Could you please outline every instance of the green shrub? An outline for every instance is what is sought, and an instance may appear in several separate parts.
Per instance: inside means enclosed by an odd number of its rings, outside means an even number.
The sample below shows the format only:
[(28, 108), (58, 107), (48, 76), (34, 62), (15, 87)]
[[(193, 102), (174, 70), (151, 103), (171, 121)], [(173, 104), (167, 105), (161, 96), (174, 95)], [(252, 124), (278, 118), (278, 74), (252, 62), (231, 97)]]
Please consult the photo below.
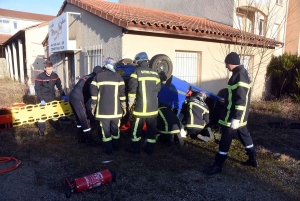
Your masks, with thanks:
[(277, 98), (280, 99), (285, 96), (287, 96), (298, 102), (299, 101), (300, 87), (300, 58), (299, 56), (286, 53), (280, 56), (272, 58), (267, 70), (267, 75), (271, 77), (272, 83), (271, 93)]

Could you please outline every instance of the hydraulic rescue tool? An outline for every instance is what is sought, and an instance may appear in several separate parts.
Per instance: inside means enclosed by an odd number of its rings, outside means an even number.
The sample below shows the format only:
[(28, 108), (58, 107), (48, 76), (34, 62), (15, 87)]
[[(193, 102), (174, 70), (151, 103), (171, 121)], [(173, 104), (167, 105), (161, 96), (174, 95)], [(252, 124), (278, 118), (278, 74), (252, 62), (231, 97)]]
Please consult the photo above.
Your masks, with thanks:
[(69, 178), (65, 178), (64, 183), (64, 191), (67, 198), (70, 198), (71, 194), (75, 191), (78, 193), (97, 187), (101, 185), (109, 183), (113, 181), (115, 181), (116, 175), (116, 173), (107, 169), (102, 171), (94, 173), (90, 175), (78, 178), (75, 179), (73, 184), (72, 185)]

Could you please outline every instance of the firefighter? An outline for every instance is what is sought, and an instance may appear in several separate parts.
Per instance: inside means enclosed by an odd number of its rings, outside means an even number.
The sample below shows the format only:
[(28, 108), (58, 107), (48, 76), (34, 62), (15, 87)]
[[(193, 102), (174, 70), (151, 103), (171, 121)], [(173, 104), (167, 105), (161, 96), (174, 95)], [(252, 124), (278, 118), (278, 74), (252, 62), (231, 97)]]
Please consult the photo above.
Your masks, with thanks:
[(164, 106), (160, 105), (158, 109), (157, 126), (157, 132), (156, 139), (163, 141), (168, 141), (169, 145), (173, 145), (174, 143), (174, 135), (177, 135), (178, 140), (181, 146), (185, 143), (184, 142), (180, 135), (181, 125), (180, 121), (179, 119), (171, 108)]
[(103, 61), (103, 67), (99, 73), (94, 78), (91, 84), (90, 88), (92, 103), (92, 113), (95, 114), (96, 119), (100, 120), (100, 126), (102, 130), (102, 138), (104, 145), (105, 153), (108, 155), (112, 154), (113, 149), (118, 151), (119, 147), (119, 142), (120, 134), (119, 130), (120, 122), (120, 118), (126, 114), (126, 105), (125, 88), (125, 84), (123, 78), (119, 74), (115, 73), (115, 68), (116, 62), (112, 58), (108, 57)]
[[(197, 138), (206, 142), (213, 140), (214, 138), (213, 134), (210, 129), (210, 128), (206, 126), (209, 124), (209, 109), (205, 102), (206, 96), (207, 95), (203, 92), (193, 92), (191, 96), (186, 99), (186, 104), (184, 108), (183, 106), (183, 110), (185, 121), (185, 129), (186, 129), (189, 136), (194, 139), (198, 139)], [(201, 134), (204, 129), (207, 129), (209, 132), (209, 137)]]
[[(62, 88), (61, 81), (58, 75), (54, 72), (53, 71), (53, 66), (52, 62), (46, 60), (44, 72), (41, 73), (36, 77), (35, 82), (35, 91), (37, 95), (38, 100), (40, 101), (40, 105), (45, 106), (47, 102), (48, 103), (57, 99), (56, 98), (55, 91), (56, 93), (55, 86), (56, 86), (61, 96), (62, 100), (67, 101), (68, 101), (67, 97), (64, 92)], [(44, 136), (45, 128), (46, 130), (46, 120), (39, 120), (38, 123), (38, 129), (39, 127), (38, 135), (40, 136)], [(56, 130), (60, 130), (62, 128), (61, 127), (57, 118), (52, 118), (52, 121), (51, 121), (53, 125)]]
[[(136, 55), (134, 61), (137, 65), (137, 67), (130, 76), (130, 79), (128, 83), (128, 99), (129, 111), (133, 107), (132, 111), (133, 117), (131, 125), (131, 146), (127, 151), (134, 153), (140, 153), (141, 143), (141, 139), (142, 129), (145, 121), (147, 126), (146, 135), (146, 145), (145, 152), (149, 155), (153, 154), (154, 148), (156, 141), (157, 116), (158, 112), (158, 101), (157, 97), (159, 90), (160, 92), (161, 84), (160, 77), (157, 72), (149, 67), (149, 61), (148, 56), (145, 52), (141, 52)], [(134, 102), (135, 104), (133, 108)]]
[(226, 94), (225, 101), (225, 106), (221, 113), (220, 118), (218, 122), (221, 126), (222, 133), (221, 138), (219, 145), (219, 151), (216, 155), (214, 164), (210, 167), (204, 170), (203, 172), (208, 175), (211, 175), (222, 172), (222, 165), (227, 158), (227, 154), (229, 150), (233, 138), (237, 133), (241, 140), (247, 154), (249, 158), (246, 162), (242, 162), (242, 165), (257, 167), (258, 165), (255, 148), (253, 144), (253, 141), (247, 128), (247, 122), (249, 111), (250, 105), (251, 83), (251, 79), (247, 71), (242, 64), (240, 66), (240, 59), (238, 53), (232, 52), (226, 56), (225, 60), (226, 68), (230, 71), (232, 71), (232, 75), (228, 82), (227, 89), (228, 93)]
[(102, 66), (95, 66), (92, 73), (84, 76), (79, 80), (72, 90), (69, 96), (69, 101), (76, 119), (77, 124), (78, 142), (81, 143), (85, 143), (88, 145), (94, 145), (98, 144), (92, 138), (90, 122), (93, 121), (93, 120), (89, 114), (90, 113), (92, 113), (87, 109), (88, 103), (90, 103), (91, 96), (90, 91), (90, 85), (94, 78), (97, 74), (99, 72), (102, 70)]

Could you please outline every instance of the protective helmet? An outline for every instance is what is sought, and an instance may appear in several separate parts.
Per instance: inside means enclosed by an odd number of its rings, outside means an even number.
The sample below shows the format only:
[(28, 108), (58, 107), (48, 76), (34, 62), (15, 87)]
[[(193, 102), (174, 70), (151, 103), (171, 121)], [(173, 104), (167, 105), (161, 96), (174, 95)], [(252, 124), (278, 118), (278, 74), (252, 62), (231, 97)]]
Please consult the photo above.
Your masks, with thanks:
[(195, 94), (195, 97), (200, 100), (200, 101), (205, 102), (206, 97), (207, 97), (205, 93), (203, 92), (199, 92)]
[(149, 61), (149, 59), (147, 53), (143, 52), (139, 52), (141, 53), (138, 53), (135, 57), (133, 62), (139, 65), (142, 61)]
[(107, 57), (103, 62), (103, 67), (104, 67), (108, 69), (113, 72), (115, 72), (116, 63), (114, 59), (110, 57)]

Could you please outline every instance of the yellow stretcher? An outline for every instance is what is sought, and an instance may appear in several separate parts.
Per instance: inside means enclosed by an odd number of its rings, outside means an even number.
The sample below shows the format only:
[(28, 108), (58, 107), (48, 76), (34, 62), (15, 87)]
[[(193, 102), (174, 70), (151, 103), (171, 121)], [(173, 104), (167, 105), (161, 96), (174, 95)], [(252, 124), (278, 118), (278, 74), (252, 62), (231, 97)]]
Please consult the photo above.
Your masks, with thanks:
[(40, 105), (41, 104), (11, 107), (12, 123), (12, 127), (15, 127), (20, 126), (26, 124), (31, 124), (36, 122), (37, 121), (41, 120), (45, 121), (49, 119), (57, 118), (62, 117), (69, 116), (73, 114), (69, 102), (59, 101), (51, 101), (53, 102), (46, 103), (45, 107)]

